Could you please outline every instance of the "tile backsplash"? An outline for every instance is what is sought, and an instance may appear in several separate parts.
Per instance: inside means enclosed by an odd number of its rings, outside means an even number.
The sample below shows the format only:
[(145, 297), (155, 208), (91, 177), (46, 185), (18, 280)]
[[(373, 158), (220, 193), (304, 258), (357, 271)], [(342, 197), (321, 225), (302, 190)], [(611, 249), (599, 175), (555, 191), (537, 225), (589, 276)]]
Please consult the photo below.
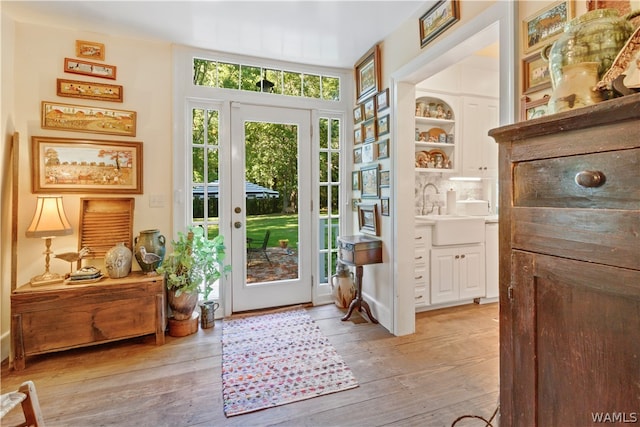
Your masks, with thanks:
[[(486, 179), (482, 181), (450, 181), (448, 176), (437, 176), (433, 174), (416, 174), (415, 179), (414, 204), (414, 215), (437, 214), (446, 214), (446, 195), (448, 190), (453, 189), (456, 193), (457, 200), (465, 200), (469, 199), (484, 200), (489, 200), (490, 204), (490, 214), (498, 213), (494, 205), (497, 198), (495, 180), (491, 179)], [(431, 185), (427, 186), (428, 182), (434, 185), (438, 188), (438, 195)]]

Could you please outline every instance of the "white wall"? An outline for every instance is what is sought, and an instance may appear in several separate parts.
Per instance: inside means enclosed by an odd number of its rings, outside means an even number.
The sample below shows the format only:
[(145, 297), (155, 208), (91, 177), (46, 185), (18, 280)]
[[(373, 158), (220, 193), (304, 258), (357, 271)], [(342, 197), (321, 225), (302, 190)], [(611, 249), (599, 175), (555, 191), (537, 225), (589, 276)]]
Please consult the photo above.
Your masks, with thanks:
[[(28, 282), (30, 278), (44, 271), (43, 240), (25, 237), (25, 232), (35, 208), (36, 195), (31, 192), (31, 167), (30, 148), (32, 136), (46, 136), (121, 141), (143, 141), (144, 194), (140, 195), (122, 195), (122, 197), (135, 197), (134, 236), (144, 229), (157, 228), (168, 237), (172, 236), (171, 205), (172, 173), (171, 149), (172, 143), (171, 44), (120, 38), (115, 36), (13, 22), (3, 14), (2, 50), (3, 190), (7, 183), (5, 169), (7, 162), (5, 143), (14, 129), (20, 133), (18, 240), (18, 285)], [(40, 129), (41, 100), (137, 111), (137, 137), (128, 137)], [(75, 41), (79, 39), (104, 43), (106, 55), (104, 63), (117, 66), (117, 81), (63, 73), (64, 57), (75, 58)], [(120, 103), (57, 97), (56, 92), (56, 78), (119, 84), (123, 86), (124, 102)], [(10, 327), (9, 317), (10, 305), (9, 265), (5, 260), (10, 258), (6, 228), (8, 206), (3, 192), (2, 251), (2, 307), (1, 328), (3, 340), (2, 353), (3, 359), (9, 349), (6, 340)], [(72, 235), (53, 239), (52, 250), (57, 253), (77, 250), (80, 198), (88, 194), (63, 194), (65, 210), (74, 230)], [(69, 271), (69, 263), (51, 258), (51, 271), (63, 274)], [(164, 207), (149, 208), (150, 195), (164, 196)], [(105, 194), (89, 194), (93, 197), (111, 197)], [(92, 264), (102, 267), (102, 261), (95, 260)], [(133, 269), (140, 269), (134, 261)]]

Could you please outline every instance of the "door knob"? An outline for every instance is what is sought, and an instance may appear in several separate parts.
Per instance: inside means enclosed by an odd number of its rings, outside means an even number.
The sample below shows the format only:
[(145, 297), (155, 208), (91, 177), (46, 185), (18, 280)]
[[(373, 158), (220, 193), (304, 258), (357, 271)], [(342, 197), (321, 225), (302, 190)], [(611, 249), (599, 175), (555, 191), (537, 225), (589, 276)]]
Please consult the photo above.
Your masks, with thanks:
[(235, 207), (234, 209), (235, 213), (239, 213), (237, 214), (241, 213), (241, 208), (239, 207)]
[(241, 228), (242, 224), (241, 226), (241, 222), (237, 221), (234, 223), (234, 227), (237, 229)]

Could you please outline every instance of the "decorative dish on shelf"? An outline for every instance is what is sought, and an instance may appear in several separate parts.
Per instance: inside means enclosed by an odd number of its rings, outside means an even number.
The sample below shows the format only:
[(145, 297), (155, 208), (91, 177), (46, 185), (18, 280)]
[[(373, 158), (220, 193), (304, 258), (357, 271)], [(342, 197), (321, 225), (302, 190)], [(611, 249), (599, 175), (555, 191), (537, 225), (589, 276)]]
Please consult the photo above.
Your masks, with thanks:
[(452, 165), (450, 160), (446, 153), (442, 150), (438, 149), (434, 149), (429, 151), (419, 151), (415, 153), (415, 168), (432, 169), (450, 169)]
[(83, 284), (87, 284), (99, 282), (101, 280), (105, 277), (102, 273), (99, 276), (91, 278), (83, 279), (66, 279), (64, 283), (67, 285)]

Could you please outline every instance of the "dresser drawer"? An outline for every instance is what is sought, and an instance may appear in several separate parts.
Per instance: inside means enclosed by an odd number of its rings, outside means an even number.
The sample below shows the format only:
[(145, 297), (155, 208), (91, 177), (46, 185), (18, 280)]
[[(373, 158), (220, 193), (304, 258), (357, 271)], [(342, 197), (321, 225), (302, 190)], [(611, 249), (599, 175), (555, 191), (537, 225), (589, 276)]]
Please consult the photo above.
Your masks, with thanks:
[(516, 163), (513, 171), (514, 207), (545, 207), (640, 210), (640, 148), (631, 149), (554, 158)]

